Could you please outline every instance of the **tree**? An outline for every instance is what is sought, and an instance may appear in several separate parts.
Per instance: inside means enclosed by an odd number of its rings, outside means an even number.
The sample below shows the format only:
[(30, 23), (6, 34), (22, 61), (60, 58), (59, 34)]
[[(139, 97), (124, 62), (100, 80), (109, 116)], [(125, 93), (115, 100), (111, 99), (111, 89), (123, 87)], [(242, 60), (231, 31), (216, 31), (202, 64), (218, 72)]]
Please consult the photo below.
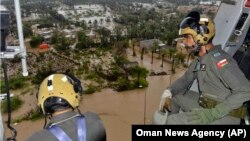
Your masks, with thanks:
[(176, 57), (178, 60), (177, 64), (182, 63), (184, 63), (186, 55), (180, 52), (176, 54)]
[(107, 29), (103, 27), (95, 31), (100, 35), (101, 42), (101, 46), (103, 47), (107, 47), (108, 46), (110, 41), (108, 40), (110, 40), (110, 36), (111, 34), (110, 30)]
[(35, 48), (44, 41), (44, 38), (42, 36), (38, 35), (34, 36), (33, 35), (30, 42), (30, 46), (33, 48)]
[(70, 42), (69, 41), (63, 34), (59, 36), (61, 37), (58, 38), (58, 42), (55, 46), (55, 49), (58, 51), (65, 51), (69, 49)]
[(114, 45), (115, 49), (115, 56), (120, 57), (125, 57), (126, 55), (126, 49), (128, 46), (128, 42), (124, 41), (118, 41), (117, 43), (116, 41)]
[(145, 51), (145, 47), (142, 47), (141, 54), (141, 60), (143, 60), (143, 56)]
[(115, 26), (114, 31), (116, 35), (116, 41), (120, 41), (121, 39), (122, 31), (122, 27), (120, 26)]
[(136, 56), (135, 48), (136, 40), (134, 39), (132, 39), (132, 43), (133, 51), (133, 56)]
[(100, 24), (102, 25), (104, 20), (103, 19), (102, 17), (100, 20)]
[(29, 23), (25, 22), (23, 22), (23, 30), (24, 38), (25, 38), (29, 37), (33, 35), (33, 30), (32, 32), (31, 25)]
[(170, 48), (169, 51), (170, 59), (174, 58), (173, 55), (178, 51), (176, 49), (172, 48)]
[(147, 78), (148, 70), (144, 68), (137, 65), (129, 69), (129, 71), (132, 76), (136, 78), (137, 77), (136, 83), (135, 87), (139, 87), (141, 84), (144, 88), (147, 84), (143, 83), (141, 83), (142, 81), (140, 80), (145, 80), (146, 76)]
[(93, 25), (94, 23), (94, 28), (97, 28), (98, 24), (97, 18), (96, 20), (95, 18)]
[(153, 64), (153, 57), (155, 51), (156, 53), (156, 49), (159, 48), (159, 44), (158, 46), (159, 42), (156, 40), (154, 40), (153, 45), (150, 49), (152, 54), (151, 59), (151, 64)]
[(104, 20), (108, 23), (111, 22), (110, 18), (106, 18), (106, 20)]
[(51, 40), (51, 44), (57, 44), (58, 43), (59, 33), (57, 30), (55, 30), (52, 35)]
[(169, 52), (169, 50), (165, 48), (163, 48), (162, 50), (161, 48), (160, 55), (161, 53), (162, 62), (161, 67), (163, 67), (164, 59), (164, 58)]

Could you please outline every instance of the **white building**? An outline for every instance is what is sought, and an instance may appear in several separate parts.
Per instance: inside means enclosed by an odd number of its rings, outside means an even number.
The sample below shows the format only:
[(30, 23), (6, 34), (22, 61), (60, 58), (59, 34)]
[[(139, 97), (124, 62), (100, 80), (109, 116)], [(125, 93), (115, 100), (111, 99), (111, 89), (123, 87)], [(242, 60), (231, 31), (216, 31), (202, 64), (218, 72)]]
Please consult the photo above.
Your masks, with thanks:
[(201, 0), (200, 3), (200, 5), (214, 5), (219, 6), (221, 2), (222, 1), (214, 0)]

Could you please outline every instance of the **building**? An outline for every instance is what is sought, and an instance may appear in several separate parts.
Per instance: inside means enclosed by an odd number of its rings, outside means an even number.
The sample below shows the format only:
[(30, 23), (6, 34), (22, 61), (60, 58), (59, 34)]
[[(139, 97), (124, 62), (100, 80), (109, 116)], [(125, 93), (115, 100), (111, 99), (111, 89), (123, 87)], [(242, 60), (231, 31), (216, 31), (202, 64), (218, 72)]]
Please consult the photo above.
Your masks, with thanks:
[(148, 39), (150, 40), (146, 40), (140, 41), (140, 47), (141, 49), (144, 48), (147, 50), (151, 50), (149, 49), (153, 47), (155, 42), (159, 44), (158, 45), (159, 49), (156, 50), (159, 50), (161, 48), (166, 48), (166, 46), (163, 42), (158, 39)]
[(200, 3), (200, 5), (214, 5), (219, 6), (221, 2), (222, 1), (209, 0), (210, 1), (205, 0), (201, 0)]

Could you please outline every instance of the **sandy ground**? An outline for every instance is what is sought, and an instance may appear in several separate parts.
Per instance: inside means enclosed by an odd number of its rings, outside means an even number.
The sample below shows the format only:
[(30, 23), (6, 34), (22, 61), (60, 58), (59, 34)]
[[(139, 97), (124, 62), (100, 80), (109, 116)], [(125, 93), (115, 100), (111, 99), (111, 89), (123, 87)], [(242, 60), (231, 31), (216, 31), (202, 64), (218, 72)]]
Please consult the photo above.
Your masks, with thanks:
[[(99, 114), (101, 118), (106, 129), (107, 135), (107, 141), (130, 141), (132, 136), (131, 137), (132, 125), (135, 124), (152, 124), (152, 117), (154, 112), (158, 107), (161, 95), (164, 89), (168, 86), (170, 82), (170, 77), (172, 82), (183, 74), (184, 70), (178, 70), (176, 74), (172, 75), (156, 76), (150, 76), (146, 78), (149, 82), (149, 87), (147, 88), (128, 91), (122, 92), (116, 92), (110, 89), (104, 89), (100, 92), (97, 92), (91, 95), (84, 95), (80, 108), (81, 112), (91, 111)], [(24, 121), (20, 123), (12, 126), (18, 131), (17, 140), (19, 141), (23, 141), (33, 134), (33, 133), (42, 129), (44, 122), (44, 120), (33, 121)], [(154, 64), (151, 64), (151, 56), (146, 54), (143, 61), (140, 60), (140, 55), (137, 51), (137, 56), (135, 57), (132, 56), (132, 51), (128, 49), (128, 56), (129, 60), (138, 61), (142, 65), (150, 70), (159, 71), (164, 71), (169, 72), (171, 65), (165, 62), (163, 68), (160, 67), (161, 61), (162, 60), (154, 58)], [(12, 113), (12, 118), (24, 113), (22, 112), (29, 109), (35, 106), (36, 102), (35, 95), (26, 94), (21, 97), (27, 101), (23, 107), (19, 110)], [(7, 137), (9, 137), (9, 130), (6, 130)], [(2, 117), (6, 120), (6, 114)]]

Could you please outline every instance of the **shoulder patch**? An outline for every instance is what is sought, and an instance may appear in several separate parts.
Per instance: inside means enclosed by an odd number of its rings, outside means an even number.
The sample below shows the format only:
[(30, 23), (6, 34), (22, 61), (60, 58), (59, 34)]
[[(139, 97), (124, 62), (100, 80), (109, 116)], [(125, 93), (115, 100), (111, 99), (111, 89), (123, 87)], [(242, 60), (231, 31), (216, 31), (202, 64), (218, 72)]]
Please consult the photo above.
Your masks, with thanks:
[(221, 55), (220, 52), (217, 52), (212, 55), (215, 57), (217, 57)]
[(226, 59), (224, 59), (220, 61), (217, 63), (217, 68), (220, 69), (224, 67), (224, 66), (228, 64), (228, 60)]

